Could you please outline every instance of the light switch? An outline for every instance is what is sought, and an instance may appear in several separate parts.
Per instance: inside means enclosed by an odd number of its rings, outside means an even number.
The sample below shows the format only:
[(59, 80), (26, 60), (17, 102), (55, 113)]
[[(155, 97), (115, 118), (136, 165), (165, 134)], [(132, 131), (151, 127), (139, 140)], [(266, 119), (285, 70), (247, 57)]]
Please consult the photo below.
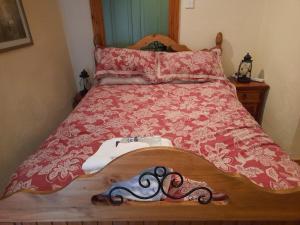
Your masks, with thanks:
[(184, 8), (187, 9), (193, 9), (194, 7), (194, 0), (184, 0)]

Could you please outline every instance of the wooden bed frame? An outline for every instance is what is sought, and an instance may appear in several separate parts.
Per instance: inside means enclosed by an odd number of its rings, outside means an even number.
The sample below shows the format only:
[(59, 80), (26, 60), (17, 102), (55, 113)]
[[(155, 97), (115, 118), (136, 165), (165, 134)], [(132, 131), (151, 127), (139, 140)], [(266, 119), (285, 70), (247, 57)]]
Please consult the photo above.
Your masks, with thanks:
[[(0, 201), (0, 223), (13, 225), (20, 224), (25, 225), (29, 224), (64, 225), (135, 224), (266, 224), (300, 224), (300, 188), (282, 192), (263, 189), (252, 183), (246, 178), (237, 174), (223, 173), (212, 164), (195, 154), (175, 148), (165, 147), (151, 147), (137, 150), (126, 154), (114, 160), (103, 169), (94, 175), (82, 177), (75, 180), (65, 188), (52, 193), (38, 194), (23, 192), (16, 193)], [(204, 205), (200, 204), (196, 201), (172, 202), (165, 201), (153, 202), (125, 202), (119, 206), (103, 203), (95, 205), (91, 203), (91, 197), (104, 191), (110, 187), (112, 183), (131, 178), (148, 167), (163, 166), (172, 168), (190, 179), (207, 182), (215, 191), (225, 193), (229, 198), (228, 204), (222, 205), (211, 203)], [(147, 46), (154, 41), (158, 41), (176, 51), (184, 51), (189, 50), (186, 46), (178, 44), (167, 37), (159, 35), (150, 35), (129, 48), (138, 49)], [(216, 40), (216, 48), (221, 48), (222, 40), (222, 34), (218, 33)]]

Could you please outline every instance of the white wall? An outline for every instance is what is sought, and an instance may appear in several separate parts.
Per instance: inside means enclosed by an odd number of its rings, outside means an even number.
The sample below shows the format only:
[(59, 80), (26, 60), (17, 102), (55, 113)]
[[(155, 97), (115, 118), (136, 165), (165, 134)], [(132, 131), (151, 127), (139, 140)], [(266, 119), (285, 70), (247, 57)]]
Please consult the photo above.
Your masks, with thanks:
[(263, 124), (265, 131), (278, 143), (286, 150), (294, 154), (300, 154), (300, 72), (299, 68), (300, 64), (300, 0), (266, 0), (264, 7), (264, 16), (261, 24), (260, 37), (258, 41), (258, 59), (264, 72), (266, 81), (271, 87), (265, 109)]
[(254, 74), (260, 72), (256, 70), (257, 41), (263, 13), (263, 0), (241, 0), (195, 0), (195, 9), (184, 9), (184, 0), (182, 0), (181, 3), (180, 38), (180, 42), (195, 50), (214, 46), (214, 42), (217, 32), (222, 31), (224, 35), (223, 50), (223, 62), (224, 70), (227, 75), (235, 73), (241, 60), (248, 51), (254, 58)]
[(78, 90), (79, 90), (79, 75), (82, 70), (85, 69), (92, 75), (95, 69), (95, 66), (93, 52), (94, 48), (93, 41), (93, 34), (89, 1), (90, 0), (59, 0), (60, 9), (62, 14), (64, 26), (65, 34), (67, 41), (68, 48), (70, 55), (75, 78)]

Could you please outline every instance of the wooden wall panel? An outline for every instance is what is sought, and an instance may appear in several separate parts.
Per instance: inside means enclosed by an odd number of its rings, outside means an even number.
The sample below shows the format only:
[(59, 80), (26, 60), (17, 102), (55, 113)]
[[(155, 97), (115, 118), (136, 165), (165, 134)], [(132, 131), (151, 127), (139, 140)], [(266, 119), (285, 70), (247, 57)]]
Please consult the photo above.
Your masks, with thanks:
[(111, 221), (101, 221), (103, 222), (98, 222), (98, 225), (113, 225), (113, 222)]
[[(82, 222), (82, 225), (102, 225), (101, 222)], [(106, 225), (110, 225), (112, 224), (108, 224)]]
[(169, 0), (169, 37), (175, 41), (178, 42), (179, 30), (179, 24), (180, 6), (180, 0)]
[(191, 222), (189, 221), (176, 221), (175, 220), (174, 225), (191, 225)]
[(36, 225), (52, 225), (52, 223), (50, 222), (40, 222), (36, 223)]
[(175, 225), (175, 222), (171, 221), (160, 221), (159, 220), (158, 225)]
[(158, 222), (159, 221), (146, 221), (142, 223), (145, 225), (159, 225)]
[[(210, 222), (206, 222), (205, 225), (224, 225), (222, 223), (224, 222), (220, 221), (208, 221)], [(197, 224), (197, 221), (196, 222)]]
[[(53, 222), (52, 225), (68, 225), (67, 222)], [(97, 225), (97, 224), (96, 223), (96, 225)]]
[(105, 32), (104, 28), (103, 17), (102, 0), (90, 0), (91, 15), (93, 28), (94, 36), (94, 41), (95, 45), (104, 46), (105, 46)]
[(111, 224), (116, 225), (128, 225), (129, 222), (125, 221), (115, 221)]
[(291, 221), (289, 222), (279, 221), (275, 222), (269, 221), (259, 221), (261, 222), (255, 221), (138, 221), (134, 222), (130, 221), (103, 221), (101, 222), (40, 222), (36, 223), (32, 222), (28, 223), (29, 222), (20, 223), (22, 222), (12, 223), (13, 222), (7, 223), (0, 223), (0, 225), (300, 225), (300, 221), (295, 222)]
[(134, 222), (129, 222), (128, 225), (144, 225), (143, 221), (138, 221), (136, 222), (132, 221)]
[(67, 222), (67, 225), (83, 225), (82, 222)]

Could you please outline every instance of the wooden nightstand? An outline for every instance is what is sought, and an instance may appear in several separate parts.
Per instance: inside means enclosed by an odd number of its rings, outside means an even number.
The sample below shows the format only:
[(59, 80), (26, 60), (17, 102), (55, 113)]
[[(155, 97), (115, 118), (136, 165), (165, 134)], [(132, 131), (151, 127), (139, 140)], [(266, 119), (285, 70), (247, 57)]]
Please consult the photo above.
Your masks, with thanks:
[(291, 159), (296, 162), (300, 165), (300, 154), (294, 154), (290, 155)]
[(238, 98), (243, 105), (259, 124), (261, 125), (264, 108), (266, 98), (269, 87), (266, 83), (255, 82), (245, 83), (239, 83), (232, 78), (230, 78), (230, 81), (236, 86)]
[(76, 107), (86, 94), (88, 92), (79, 91), (81, 92), (78, 92), (75, 96), (73, 100), (73, 105), (72, 105), (74, 109)]

